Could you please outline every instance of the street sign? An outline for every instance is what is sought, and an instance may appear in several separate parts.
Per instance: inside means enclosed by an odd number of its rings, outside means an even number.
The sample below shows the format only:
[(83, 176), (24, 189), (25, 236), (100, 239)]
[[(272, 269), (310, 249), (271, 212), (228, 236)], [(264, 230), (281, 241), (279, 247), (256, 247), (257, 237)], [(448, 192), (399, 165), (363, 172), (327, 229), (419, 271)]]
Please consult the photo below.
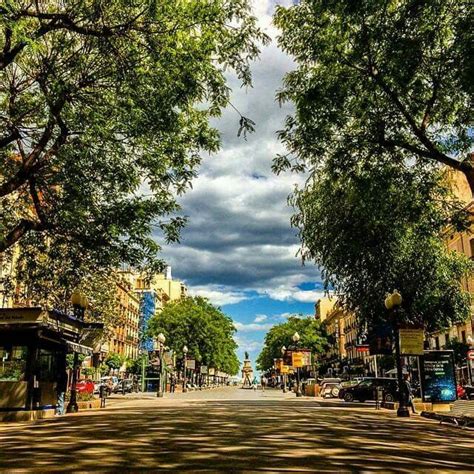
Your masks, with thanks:
[(404, 328), (399, 330), (400, 344), (400, 353), (403, 355), (424, 355), (424, 329)]
[(292, 355), (292, 364), (293, 368), (300, 368), (304, 366), (304, 354), (301, 352), (293, 352)]
[(469, 350), (467, 353), (467, 359), (470, 360), (474, 360), (474, 350)]
[(187, 359), (186, 362), (186, 367), (191, 370), (194, 370), (195, 368), (195, 359)]

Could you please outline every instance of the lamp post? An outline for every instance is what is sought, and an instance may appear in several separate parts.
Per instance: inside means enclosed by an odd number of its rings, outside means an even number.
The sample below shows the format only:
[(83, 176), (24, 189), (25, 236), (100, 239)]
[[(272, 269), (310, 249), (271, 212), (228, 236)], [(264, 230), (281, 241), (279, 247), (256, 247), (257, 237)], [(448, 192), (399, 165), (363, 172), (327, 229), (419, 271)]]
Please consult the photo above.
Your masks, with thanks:
[(163, 397), (164, 393), (163, 386), (164, 373), (163, 354), (164, 345), (166, 338), (163, 333), (159, 333), (155, 341), (155, 350), (158, 350), (160, 369), (159, 380), (157, 392), (157, 397)]
[[(78, 412), (77, 396), (77, 392), (76, 388), (77, 384), (78, 367), (79, 363), (78, 358), (78, 354), (75, 350), (73, 358), (73, 367), (70, 400), (68, 404), (66, 409), (66, 413), (74, 413)], [(85, 312), (88, 306), (88, 298), (77, 289), (72, 292), (71, 298), (71, 302), (73, 306), (73, 313), (76, 318), (83, 321), (84, 320)]]
[[(283, 382), (283, 393), (287, 393), (286, 378), (286, 373), (284, 373), (282, 374)], [(283, 358), (283, 362), (282, 367), (284, 364), (284, 357), (287, 349), (286, 346), (282, 346), (281, 351), (282, 356)]]
[(187, 361), (187, 357), (188, 349), (186, 345), (185, 345), (182, 350), (183, 352), (183, 363), (184, 367), (183, 372), (184, 372), (183, 381), (183, 393), (185, 393), (188, 391), (187, 388), (187, 375), (186, 373), (187, 369), (186, 365)]
[[(301, 397), (302, 395), (300, 381), (300, 371), (298, 366), (296, 369), (297, 381), (296, 397)], [(295, 349), (299, 348), (298, 347), (298, 344), (300, 340), (300, 335), (296, 331), (292, 337), (292, 339), (295, 345)]]
[(396, 356), (397, 372), (398, 390), (399, 406), (397, 412), (397, 417), (409, 417), (409, 411), (406, 403), (407, 401), (405, 383), (404, 385), (402, 370), (402, 363), (400, 349), (400, 342), (399, 321), (395, 318), (397, 309), (402, 305), (402, 297), (398, 291), (394, 290), (392, 294), (388, 294), (385, 299), (385, 306), (391, 313), (393, 326), (395, 334), (395, 346)]

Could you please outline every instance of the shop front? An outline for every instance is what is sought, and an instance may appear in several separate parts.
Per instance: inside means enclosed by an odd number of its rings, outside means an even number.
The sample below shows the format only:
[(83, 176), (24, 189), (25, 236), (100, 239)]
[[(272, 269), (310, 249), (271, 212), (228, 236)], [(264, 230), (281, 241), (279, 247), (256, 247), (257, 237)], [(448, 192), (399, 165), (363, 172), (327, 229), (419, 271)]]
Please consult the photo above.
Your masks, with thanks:
[(11, 309), (0, 309), (0, 420), (28, 420), (53, 416), (57, 400), (56, 387), (59, 374), (66, 370), (66, 353), (75, 353), (92, 354), (92, 350), (84, 344), (84, 338), (92, 331), (100, 330), (101, 325), (87, 323), (80, 319), (55, 310), (50, 311), (39, 308), (15, 308)]

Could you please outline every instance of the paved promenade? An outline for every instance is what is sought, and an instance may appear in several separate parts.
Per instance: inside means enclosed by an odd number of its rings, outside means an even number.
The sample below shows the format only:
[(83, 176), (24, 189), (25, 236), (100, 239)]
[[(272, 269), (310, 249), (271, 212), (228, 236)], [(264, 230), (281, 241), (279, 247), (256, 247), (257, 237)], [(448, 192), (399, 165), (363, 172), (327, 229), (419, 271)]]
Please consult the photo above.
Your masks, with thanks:
[(397, 419), (393, 412), (377, 411), (373, 408), (349, 406), (339, 402), (322, 402), (309, 399), (296, 399), (293, 394), (283, 395), (280, 391), (253, 392), (232, 387), (219, 390), (178, 394), (162, 399), (149, 395), (114, 397), (106, 410), (86, 412), (38, 422), (0, 425), (0, 472), (276, 472), (464, 472), (473, 472), (474, 448), (474, 433), (435, 423), (419, 418)]

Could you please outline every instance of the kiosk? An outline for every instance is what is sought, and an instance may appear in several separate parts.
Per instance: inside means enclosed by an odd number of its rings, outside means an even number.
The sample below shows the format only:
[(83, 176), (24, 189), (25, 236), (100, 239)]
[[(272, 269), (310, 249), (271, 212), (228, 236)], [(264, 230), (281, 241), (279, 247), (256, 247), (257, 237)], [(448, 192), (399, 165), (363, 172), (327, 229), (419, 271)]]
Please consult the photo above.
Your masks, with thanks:
[(86, 345), (91, 339), (91, 335), (96, 336), (103, 328), (102, 323), (88, 323), (79, 318), (54, 310), (47, 310), (37, 307), (30, 308), (16, 308), (0, 309), (0, 420), (30, 420), (54, 415), (57, 400), (56, 391), (56, 382), (59, 372), (66, 369), (66, 353), (78, 353), (92, 356), (92, 349)]

